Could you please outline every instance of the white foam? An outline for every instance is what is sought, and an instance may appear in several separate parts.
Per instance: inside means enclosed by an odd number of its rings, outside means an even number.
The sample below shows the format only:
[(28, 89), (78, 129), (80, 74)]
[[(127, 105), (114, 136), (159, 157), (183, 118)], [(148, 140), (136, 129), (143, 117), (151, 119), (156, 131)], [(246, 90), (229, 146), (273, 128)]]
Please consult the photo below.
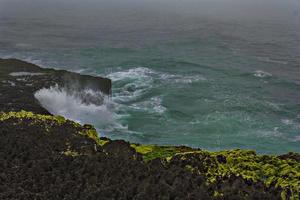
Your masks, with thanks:
[(152, 97), (152, 98), (146, 101), (145, 101), (138, 103), (132, 104), (130, 107), (137, 110), (141, 110), (145, 112), (153, 113), (162, 114), (168, 109), (162, 105), (162, 97)]
[(274, 60), (268, 57), (256, 57), (260, 60), (266, 62), (274, 63), (281, 64), (285, 65), (288, 64), (287, 62), (279, 60)]
[(123, 71), (115, 72), (110, 73), (108, 76), (110, 78), (114, 81), (118, 81), (126, 79), (141, 79), (146, 78), (148, 79), (152, 76), (150, 75), (154, 75), (156, 72), (148, 68), (144, 67), (136, 67), (138, 68), (134, 68)]
[(155, 81), (159, 84), (167, 84), (165, 83), (171, 84), (175, 83), (188, 84), (196, 82), (208, 80), (204, 76), (200, 74), (192, 75), (177, 75), (161, 72), (156, 71), (145, 67), (136, 67), (138, 68), (133, 68), (121, 71), (109, 73), (107, 76), (109, 78), (114, 82), (114, 94), (115, 100), (122, 103), (131, 101), (136, 100), (154, 87), (155, 87)]
[(158, 79), (167, 80), (178, 83), (190, 83), (207, 80), (202, 74), (190, 75), (177, 75), (166, 73), (155, 71), (150, 69), (146, 67), (136, 67), (138, 68), (134, 68), (127, 70), (123, 71), (115, 72), (108, 74), (108, 78), (110, 78), (114, 81), (121, 81), (133, 79), (136, 80), (141, 80), (144, 82), (148, 82), (153, 80), (154, 79)]
[(254, 76), (260, 78), (271, 77), (272, 75), (273, 74), (260, 70), (258, 70), (254, 72)]
[(8, 75), (16, 77), (25, 76), (35, 76), (44, 75), (44, 73), (39, 73), (25, 72), (13, 72)]
[[(155, 83), (156, 79), (160, 79), (160, 73), (145, 67), (136, 67), (138, 68), (133, 68), (116, 72), (112, 72), (107, 75), (113, 82), (113, 95), (112, 99), (118, 106), (116, 112), (126, 120), (130, 114), (129, 110), (134, 111), (139, 111), (161, 115), (167, 110), (162, 104), (162, 96), (151, 96), (151, 88), (155, 87)], [(122, 113), (122, 115), (119, 114)]]
[(153, 70), (146, 67), (138, 67), (134, 68), (112, 72), (106, 75), (109, 78), (113, 81), (113, 101), (120, 105), (118, 112), (128, 113), (128, 109), (157, 114), (161, 115), (166, 112), (167, 108), (162, 105), (162, 96), (153, 95), (152, 91), (153, 87), (157, 87), (159, 84), (162, 88), (165, 84), (166, 88), (169, 84), (188, 84), (192, 83), (207, 80), (204, 76), (200, 74), (190, 75), (177, 75)]
[(165, 73), (161, 73), (163, 74), (160, 74), (159, 78), (167, 81), (171, 81), (171, 82), (187, 84), (201, 81), (205, 81), (207, 80), (204, 76), (200, 74), (192, 75), (177, 75)]
[(208, 80), (206, 78), (201, 75), (195, 75), (193, 76), (186, 76), (180, 77), (175, 79), (175, 82), (180, 83), (192, 83), (202, 81)]
[(283, 124), (288, 125), (293, 125), (294, 124), (293, 120), (289, 119), (283, 119), (281, 120)]
[(293, 127), (295, 129), (300, 129), (300, 124), (296, 121), (292, 119), (282, 119), (281, 122), (285, 125), (287, 125)]
[(29, 81), (25, 78), (18, 78), (15, 80), (22, 82), (26, 82)]
[(4, 81), (6, 80), (2, 81), (2, 83), (7, 83), (11, 85), (13, 87), (17, 86), (16, 85), (15, 82), (11, 81)]
[(300, 141), (300, 135), (295, 136), (292, 140), (293, 142), (297, 142)]
[[(113, 112), (115, 105), (108, 97), (104, 97), (101, 92), (92, 90), (76, 91), (70, 92), (63, 88), (60, 88), (57, 86), (47, 89), (45, 88), (38, 91), (34, 95), (36, 99), (38, 99), (42, 106), (47, 109), (50, 113), (63, 116), (67, 118), (78, 122), (82, 124), (93, 124), (102, 131), (110, 131), (114, 129), (121, 129), (126, 128), (119, 124), (118, 124), (116, 120), (119, 117)], [(102, 95), (98, 98), (103, 100), (102, 105), (97, 105), (93, 103), (86, 102), (86, 99), (82, 99), (82, 97), (87, 95), (94, 96)]]
[(6, 81), (13, 87), (17, 86), (16, 85), (15, 82), (11, 81)]
[(124, 103), (134, 100), (138, 99), (140, 97), (152, 88), (155, 74), (155, 72), (147, 68), (143, 67), (139, 67), (123, 71), (115, 72), (108, 74), (107, 77), (111, 79), (114, 83), (114, 91), (113, 93), (115, 102)]
[(162, 104), (162, 98), (160, 97), (155, 97), (151, 98), (151, 104), (150, 104), (153, 109), (156, 113), (162, 114), (163, 113), (167, 110), (166, 107), (165, 108)]
[(256, 131), (256, 135), (259, 137), (271, 138), (275, 138), (273, 137), (278, 138), (285, 139), (285, 134), (279, 131), (279, 127), (274, 127), (273, 131), (271, 130), (258, 130)]

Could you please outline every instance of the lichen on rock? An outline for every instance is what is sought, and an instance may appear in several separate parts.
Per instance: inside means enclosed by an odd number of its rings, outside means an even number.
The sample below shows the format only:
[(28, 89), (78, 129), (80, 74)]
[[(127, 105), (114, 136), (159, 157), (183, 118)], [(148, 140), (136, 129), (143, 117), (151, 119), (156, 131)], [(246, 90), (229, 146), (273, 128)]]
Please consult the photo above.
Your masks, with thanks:
[(184, 147), (169, 147), (150, 145), (142, 145), (132, 144), (131, 146), (138, 152), (142, 154), (145, 161), (147, 161), (158, 158), (165, 159), (169, 162), (173, 162), (178, 163), (178, 160), (189, 171), (193, 173), (204, 174), (207, 178), (209, 184), (213, 184), (223, 179), (229, 178), (231, 176), (241, 177), (246, 180), (252, 182), (263, 182), (266, 187), (275, 186), (273, 187), (282, 189), (281, 196), (284, 199), (290, 199), (294, 200), (299, 199), (300, 187), (300, 162), (294, 159), (296, 153), (293, 153), (292, 158), (282, 159), (280, 157), (268, 155), (257, 155), (255, 151), (238, 149), (218, 152), (212, 152)]
[[(17, 112), (10, 112), (6, 113), (2, 112), (0, 114), (0, 121), (2, 121), (10, 119), (16, 119), (21, 121), (24, 120), (29, 119), (33, 121), (30, 123), (46, 122), (51, 122), (59, 124), (62, 124), (66, 122), (66, 120), (64, 117), (60, 116), (56, 116), (46, 115), (36, 114), (22, 110), (23, 111)], [(76, 123), (74, 122), (73, 122), (74, 124)]]
[[(122, 140), (111, 140), (107, 138), (100, 138), (95, 128), (91, 125), (82, 125), (59, 116), (35, 114), (31, 112), (22, 111), (16, 112), (0, 112), (0, 169), (7, 174), (0, 174), (0, 191), (7, 191), (1, 194), (0, 198), (5, 199), (9, 197), (22, 198), (27, 197), (33, 199), (39, 196), (40, 199), (56, 199), (53, 194), (59, 194), (61, 198), (77, 199), (77, 185), (81, 185), (81, 194), (85, 194), (85, 197), (95, 193), (95, 199), (101, 194), (103, 199), (116, 199), (120, 198), (139, 199), (170, 199), (174, 198), (189, 199), (287, 199), (299, 200), (300, 177), (300, 169), (299, 154), (295, 153), (280, 156), (264, 155), (258, 155), (254, 151), (237, 149), (225, 151), (213, 152), (181, 146), (177, 147), (135, 144), (131, 144)], [(26, 188), (21, 195), (15, 192), (19, 188)], [(63, 190), (57, 190), (57, 185), (62, 188), (70, 188)], [(34, 187), (27, 187), (28, 184), (35, 185)], [(107, 188), (111, 188), (111, 192), (107, 193)]]

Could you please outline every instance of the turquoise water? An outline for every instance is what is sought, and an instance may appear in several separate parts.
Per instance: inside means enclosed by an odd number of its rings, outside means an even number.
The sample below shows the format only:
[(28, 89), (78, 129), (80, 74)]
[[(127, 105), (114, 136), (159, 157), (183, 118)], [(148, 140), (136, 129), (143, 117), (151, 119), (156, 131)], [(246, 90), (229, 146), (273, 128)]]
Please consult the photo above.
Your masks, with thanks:
[[(173, 4), (144, 1), (138, 3), (132, 0), (125, 4), (89, 1), (84, 6), (76, 1), (49, 3), (38, 3), (32, 0), (16, 8), (20, 3), (2, 0), (0, 4), (0, 57), (13, 57), (27, 60), (43, 66), (75, 71), (85, 74), (107, 77), (113, 79), (113, 94), (104, 107), (99, 109), (97, 115), (79, 110), (85, 118), (83, 122), (95, 124), (101, 135), (116, 139), (121, 138), (133, 142), (157, 144), (186, 145), (211, 150), (216, 150), (236, 148), (254, 149), (261, 153), (284, 153), (290, 151), (300, 152), (300, 48), (299, 3), (292, 1), (285, 3), (265, 1), (265, 4), (231, 1), (227, 6), (217, 1), (211, 5), (205, 1), (191, 1), (183, 6), (178, 2)], [(241, 12), (235, 12), (236, 8), (231, 5), (238, 5)], [(76, 120), (76, 116), (66, 115)], [(219, 12), (212, 15), (209, 11)]]

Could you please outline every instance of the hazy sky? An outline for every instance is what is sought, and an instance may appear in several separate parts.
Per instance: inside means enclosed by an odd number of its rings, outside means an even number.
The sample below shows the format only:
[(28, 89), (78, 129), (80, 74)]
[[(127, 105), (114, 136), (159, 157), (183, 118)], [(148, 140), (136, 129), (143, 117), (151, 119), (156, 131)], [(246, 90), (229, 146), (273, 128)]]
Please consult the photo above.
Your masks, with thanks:
[[(185, 31), (185, 36), (189, 30), (192, 35), (194, 30), (210, 28), (214, 29), (208, 34), (221, 30), (229, 30), (231, 34), (243, 34), (243, 37), (253, 37), (247, 33), (256, 32), (261, 32), (262, 35), (268, 35), (279, 32), (275, 30), (289, 30), (292, 34), (300, 36), (300, 0), (83, 0), (0, 0), (0, 37), (11, 42), (26, 39), (35, 44), (36, 37), (43, 37), (45, 34), (49, 38), (53, 37), (58, 38), (67, 35), (71, 37), (72, 41), (79, 37), (84, 37), (92, 43), (94, 38), (102, 37), (103, 40), (108, 40), (113, 41), (117, 33), (123, 37), (125, 32), (127, 38), (134, 38), (136, 43), (136, 38), (148, 38), (150, 35), (161, 39), (165, 39), (177, 31)], [(257, 29), (257, 24), (261, 26), (265, 30)], [(239, 30), (245, 26), (248, 26), (243, 31)], [(88, 41), (84, 41), (86, 45), (91, 45)], [(210, 23), (210, 27), (206, 27), (206, 23)]]
[(55, 14), (62, 12), (78, 11), (78, 14), (93, 12), (97, 11), (107, 13), (115, 14), (125, 12), (142, 12), (146, 11), (151, 12), (168, 12), (175, 13), (179, 15), (204, 15), (217, 17), (221, 18), (226, 17), (230, 18), (234, 17), (251, 18), (268, 18), (292, 16), (299, 15), (300, 7), (300, 0), (83, 0), (85, 1), (79, 0), (0, 0), (0, 17), (9, 14), (30, 16), (46, 14), (49, 12)]

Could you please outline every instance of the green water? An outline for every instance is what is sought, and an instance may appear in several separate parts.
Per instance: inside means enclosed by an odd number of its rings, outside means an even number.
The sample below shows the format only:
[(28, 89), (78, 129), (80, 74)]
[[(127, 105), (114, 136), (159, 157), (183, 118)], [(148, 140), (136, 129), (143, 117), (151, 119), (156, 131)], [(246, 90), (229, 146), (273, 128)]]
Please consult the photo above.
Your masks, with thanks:
[[(76, 7), (75, 11), (68, 10), (66, 6), (50, 12), (58, 12), (52, 16), (44, 13), (33, 15), (25, 12), (15, 17), (8, 15), (15, 12), (9, 4), (2, 4), (12, 9), (0, 14), (0, 42), (2, 46), (0, 53), (1, 57), (17, 57), (45, 66), (76, 71), (81, 73), (107, 77), (113, 79), (113, 94), (103, 112), (99, 112), (99, 121), (96, 114), (90, 115), (87, 111), (82, 114), (87, 124), (92, 121), (102, 135), (115, 139), (121, 138), (133, 142), (157, 144), (185, 145), (212, 150), (239, 148), (256, 150), (260, 153), (284, 153), (290, 151), (300, 152), (300, 56), (299, 17), (292, 6), (279, 7), (280, 12), (268, 15), (262, 14), (255, 16), (248, 13), (235, 13), (229, 16), (230, 6), (220, 16), (198, 13), (189, 7), (180, 16), (171, 9), (166, 10), (138, 5), (134, 8), (111, 5), (105, 10), (104, 8)], [(68, 13), (79, 12), (74, 21)], [(113, 118), (106, 123), (102, 123), (102, 118)], [(260, 9), (254, 3), (251, 11)], [(112, 14), (113, 9), (119, 10)]]

